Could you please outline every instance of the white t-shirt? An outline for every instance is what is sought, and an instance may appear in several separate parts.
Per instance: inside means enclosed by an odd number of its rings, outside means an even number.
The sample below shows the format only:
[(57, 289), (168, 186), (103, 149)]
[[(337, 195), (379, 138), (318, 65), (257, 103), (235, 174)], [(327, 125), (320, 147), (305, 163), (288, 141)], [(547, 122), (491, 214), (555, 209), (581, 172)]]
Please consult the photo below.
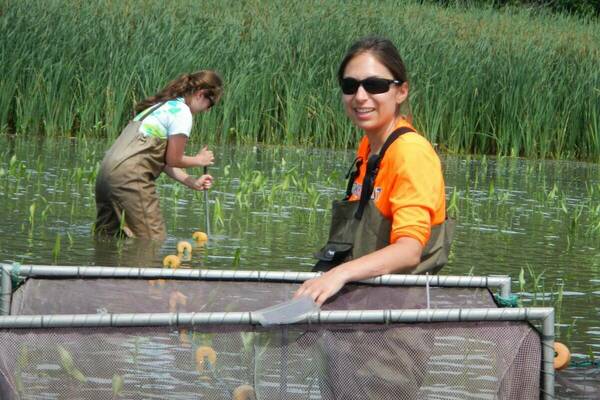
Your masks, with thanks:
[[(192, 114), (189, 108), (185, 103), (183, 98), (178, 98), (166, 102), (154, 111), (143, 120), (139, 130), (144, 136), (151, 136), (166, 139), (172, 135), (179, 134), (183, 134), (189, 137), (192, 129)], [(148, 108), (137, 115), (133, 120), (137, 121), (146, 113)]]

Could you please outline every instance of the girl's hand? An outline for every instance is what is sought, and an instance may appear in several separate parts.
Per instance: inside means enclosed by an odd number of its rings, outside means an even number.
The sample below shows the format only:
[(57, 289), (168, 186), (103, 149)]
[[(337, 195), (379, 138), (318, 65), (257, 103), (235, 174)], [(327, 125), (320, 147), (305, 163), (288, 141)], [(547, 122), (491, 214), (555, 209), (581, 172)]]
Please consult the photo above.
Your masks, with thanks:
[(196, 157), (197, 161), (200, 165), (201, 166), (208, 166), (213, 164), (214, 162), (214, 156), (213, 151), (209, 150), (207, 146), (205, 146), (197, 153)]
[(198, 178), (193, 180), (192, 184), (190, 186), (192, 189), (200, 191), (201, 190), (207, 190), (211, 188), (212, 186), (213, 179), (211, 175), (202, 175), (202, 176)]
[(308, 295), (320, 306), (329, 298), (334, 295), (345, 285), (346, 281), (344, 275), (338, 267), (333, 269), (318, 277), (305, 281), (299, 289), (295, 292), (294, 297), (295, 298), (305, 295)]

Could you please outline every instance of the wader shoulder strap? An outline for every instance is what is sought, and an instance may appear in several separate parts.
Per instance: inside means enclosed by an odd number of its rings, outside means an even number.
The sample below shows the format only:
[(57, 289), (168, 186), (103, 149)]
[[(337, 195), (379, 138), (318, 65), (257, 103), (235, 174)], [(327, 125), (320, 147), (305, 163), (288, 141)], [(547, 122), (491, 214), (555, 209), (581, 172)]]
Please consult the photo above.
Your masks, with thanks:
[[(352, 193), (352, 187), (356, 178), (358, 177), (360, 172), (360, 168), (363, 162), (362, 156), (361, 158), (360, 156), (355, 158), (353, 162), (345, 176), (347, 180), (346, 196), (345, 196), (344, 200), (348, 200)], [(353, 172), (353, 168), (356, 167)]]
[(166, 102), (161, 102), (154, 105), (146, 111), (143, 115), (137, 122), (141, 122), (142, 121)]
[(374, 189), (374, 181), (379, 169), (380, 162), (383, 158), (386, 151), (393, 142), (402, 135), (409, 132), (415, 132), (412, 128), (406, 127), (401, 127), (392, 132), (385, 142), (378, 154), (371, 155), (368, 160), (365, 177), (363, 183), (358, 207), (354, 215), (356, 219), (361, 219), (365, 208), (369, 200)]

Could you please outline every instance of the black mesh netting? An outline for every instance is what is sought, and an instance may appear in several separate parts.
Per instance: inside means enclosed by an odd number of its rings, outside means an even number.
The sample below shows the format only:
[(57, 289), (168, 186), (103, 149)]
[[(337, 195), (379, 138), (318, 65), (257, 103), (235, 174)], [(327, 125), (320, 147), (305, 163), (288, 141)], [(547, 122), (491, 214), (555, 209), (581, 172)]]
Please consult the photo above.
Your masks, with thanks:
[(581, 400), (596, 400), (600, 399), (600, 368), (597, 366), (591, 366), (587, 367), (572, 367), (556, 372), (556, 382), (555, 380), (557, 399)]
[[(303, 325), (285, 327), (215, 326), (133, 328), (20, 329), (0, 331), (0, 398), (5, 399), (380, 399), (538, 399), (540, 388), (541, 344), (537, 333), (528, 323), (510, 322), (448, 323), (407, 324)], [(63, 314), (254, 311), (289, 299), (299, 284), (264, 282), (147, 280), (124, 279), (52, 280), (30, 279), (14, 293), (11, 311), (13, 315)], [(426, 307), (426, 288), (356, 285), (345, 288), (324, 310), (390, 309), (417, 309)], [(430, 288), (431, 308), (469, 308), (496, 307), (488, 289)]]

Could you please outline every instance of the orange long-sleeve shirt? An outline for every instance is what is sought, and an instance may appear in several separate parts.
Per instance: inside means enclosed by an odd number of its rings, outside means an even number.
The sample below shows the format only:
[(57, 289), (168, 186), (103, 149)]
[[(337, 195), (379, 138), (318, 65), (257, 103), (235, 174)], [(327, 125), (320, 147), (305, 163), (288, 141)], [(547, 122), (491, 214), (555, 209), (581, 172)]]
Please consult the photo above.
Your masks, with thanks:
[[(375, 180), (373, 193), (371, 197), (375, 202), (378, 209), (385, 217), (392, 220), (392, 226), (390, 236), (390, 243), (394, 243), (401, 237), (412, 237), (425, 246), (429, 238), (432, 226), (443, 223), (446, 217), (445, 204), (445, 186), (439, 157), (427, 139), (415, 132), (410, 132), (402, 135), (389, 147), (380, 163), (379, 170)], [(353, 185), (350, 201), (355, 201), (359, 200), (370, 150), (369, 139), (365, 135), (361, 141), (356, 155), (364, 160), (360, 168), (360, 172)], [(395, 128), (412, 127), (408, 121), (401, 119)]]

